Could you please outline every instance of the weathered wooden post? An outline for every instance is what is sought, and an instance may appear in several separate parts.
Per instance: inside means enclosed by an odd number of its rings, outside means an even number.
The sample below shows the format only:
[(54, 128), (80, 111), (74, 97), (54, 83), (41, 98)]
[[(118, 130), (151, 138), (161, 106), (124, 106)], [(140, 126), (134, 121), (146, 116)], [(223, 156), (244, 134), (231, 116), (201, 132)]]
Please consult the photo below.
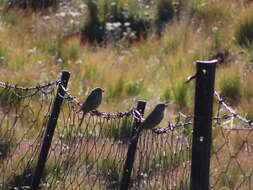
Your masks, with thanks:
[[(139, 134), (137, 134), (138, 132), (138, 128), (140, 125), (141, 120), (135, 119), (132, 130), (132, 133), (130, 137), (130, 143), (128, 149), (127, 156), (124, 167), (123, 174), (120, 184), (120, 190), (127, 190), (129, 186), (131, 174), (135, 158), (136, 151), (138, 142)], [(137, 109), (143, 117), (146, 104), (146, 102), (142, 101), (138, 101), (137, 108)]]
[(190, 190), (209, 190), (209, 180), (210, 158), (210, 153), (212, 138), (212, 115), (213, 101), (215, 78), (215, 71), (217, 60), (212, 61), (197, 61), (196, 64), (197, 69), (196, 78), (195, 97), (194, 120), (192, 151), (191, 178)]
[(37, 190), (42, 176), (45, 165), (49, 151), (54, 133), (60, 111), (61, 106), (63, 101), (63, 97), (65, 93), (61, 85), (66, 88), (70, 77), (70, 73), (65, 71), (62, 72), (61, 81), (60, 80), (61, 84), (60, 86), (59, 84), (55, 100), (52, 108), (50, 117), (47, 124), (46, 132), (44, 137), (43, 142), (39, 156), (36, 168), (34, 173), (33, 176), (31, 184), (31, 190)]

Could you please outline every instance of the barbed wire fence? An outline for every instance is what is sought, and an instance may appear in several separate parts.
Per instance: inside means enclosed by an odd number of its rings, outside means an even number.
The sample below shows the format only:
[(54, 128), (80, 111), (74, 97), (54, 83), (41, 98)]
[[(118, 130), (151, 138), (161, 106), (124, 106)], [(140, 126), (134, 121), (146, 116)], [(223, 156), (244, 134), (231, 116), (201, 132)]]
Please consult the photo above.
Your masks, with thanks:
[[(124, 177), (129, 148), (133, 143), (132, 136), (136, 121), (141, 122), (145, 119), (137, 107), (133, 107), (129, 111), (113, 113), (102, 112), (95, 110), (84, 116), (76, 113), (82, 104), (63, 84), (61, 79), (49, 83), (32, 87), (26, 87), (11, 85), (7, 83), (0, 82), (0, 189), (31, 189), (31, 181), (34, 181), (39, 158), (46, 135), (48, 122), (57, 96), (63, 101), (49, 151), (46, 157), (43, 174), (39, 180), (39, 189), (125, 189), (120, 186)], [(194, 116), (187, 115), (179, 112), (174, 122), (169, 121), (167, 127), (158, 127), (151, 130), (144, 130), (139, 134), (130, 174), (129, 189), (155, 189), (186, 190), (191, 188), (192, 150)], [(218, 92), (214, 92), (216, 105), (215, 115), (211, 118), (213, 122), (212, 133), (212, 147), (210, 157), (210, 189), (252, 189), (252, 169), (253, 159), (252, 145), (253, 141), (252, 127), (253, 123), (239, 114), (222, 99)], [(57, 92), (57, 87), (62, 89), (62, 93)]]
[(57, 80), (49, 83), (32, 87), (13, 86), (7, 83), (0, 82), (0, 167), (0, 189), (13, 189), (17, 186), (25, 186), (31, 178), (30, 175), (32, 169), (36, 163), (36, 157), (39, 151), (42, 138), (44, 134), (44, 127), (47, 121), (50, 110), (55, 94), (55, 87), (59, 81)]
[(253, 172), (252, 168), (253, 160), (253, 152), (252, 148), (253, 138), (253, 125), (252, 120), (249, 120), (239, 114), (222, 99), (218, 92), (215, 92), (217, 107), (216, 116), (214, 116), (213, 136), (212, 149), (211, 160), (210, 183), (210, 189), (244, 189), (249, 190), (253, 188)]

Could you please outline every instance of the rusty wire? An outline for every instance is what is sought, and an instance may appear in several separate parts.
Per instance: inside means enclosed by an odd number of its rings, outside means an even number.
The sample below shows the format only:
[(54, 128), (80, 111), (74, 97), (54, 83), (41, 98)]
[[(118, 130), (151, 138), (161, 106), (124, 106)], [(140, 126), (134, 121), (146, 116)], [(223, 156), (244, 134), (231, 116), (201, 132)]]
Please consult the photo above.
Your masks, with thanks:
[(220, 95), (219, 95), (217, 91), (214, 92), (215, 96), (217, 99), (219, 103), (220, 104), (231, 114), (230, 117), (234, 117), (243, 122), (249, 126), (253, 126), (253, 121), (251, 120), (249, 120), (243, 117), (236, 112), (235, 109), (231, 108), (233, 107), (228, 106), (228, 105)]
[(33, 90), (48, 88), (49, 87), (59, 83), (60, 81), (59, 79), (48, 83), (42, 84), (40, 84), (36, 86), (27, 87), (16, 85), (12, 85), (8, 83), (4, 82), (0, 82), (0, 87), (7, 89), (14, 89), (26, 91)]
[[(47, 161), (57, 169), (57, 173), (53, 176), (49, 176), (44, 180), (43, 189), (81, 189), (85, 188), (90, 189), (118, 189), (123, 170), (124, 165), (132, 131), (132, 127), (135, 117), (133, 114), (120, 117), (107, 119), (106, 117), (101, 117), (93, 114), (85, 115), (84, 120), (80, 114), (77, 114), (73, 108), (72, 102), (65, 98), (63, 108), (60, 114), (59, 121), (56, 130), (53, 146)], [(191, 137), (191, 133), (181, 135), (180, 132), (175, 130), (170, 133), (156, 135), (151, 131), (145, 131), (140, 135), (139, 140), (136, 158), (131, 179), (130, 189), (155, 189), (161, 187), (168, 189), (173, 189), (184, 188), (189, 184), (190, 151)]]
[(0, 93), (0, 189), (13, 189), (27, 186), (29, 181), (31, 180), (32, 170), (34, 169), (42, 140), (46, 123), (55, 94), (54, 82), (47, 85), (40, 86), (44, 90), (39, 90), (29, 95), (23, 96), (17, 96), (17, 94), (13, 93), (13, 90), (19, 90), (32, 91), (37, 88), (23, 88), (19, 87), (14, 89), (12, 85), (5, 86), (1, 86)]
[[(74, 107), (77, 102), (70, 93), (65, 93), (70, 97), (65, 98), (61, 110), (49, 155), (47, 160), (46, 167), (40, 188), (45, 189), (81, 189), (85, 188), (92, 189), (118, 189), (126, 157), (134, 120), (144, 121), (144, 119), (135, 107), (126, 112), (110, 113), (94, 110), (90, 114), (83, 117), (82, 114), (76, 114)], [(4, 133), (1, 138), (9, 134), (8, 139), (15, 139), (15, 146), (11, 147), (7, 153), (7, 157), (0, 162), (0, 169), (7, 172), (1, 172), (0, 179), (0, 186), (6, 188), (24, 188), (28, 187), (31, 180), (32, 172), (36, 164), (36, 160), (38, 156), (45, 130), (45, 125), (49, 116), (52, 103), (55, 97), (56, 90), (53, 87), (51, 92), (46, 94), (40, 91), (32, 96), (27, 96), (17, 100), (11, 96), (11, 102), (4, 102), (1, 108), (14, 106), (16, 112), (2, 110), (1, 126), (13, 120), (10, 124), (0, 129)], [(189, 181), (188, 174), (186, 171), (189, 165), (189, 146), (190, 142), (176, 131), (169, 133), (156, 136), (150, 131), (146, 131), (140, 136), (137, 153), (138, 155), (134, 166), (131, 185), (131, 189), (145, 189), (144, 187), (156, 188), (162, 185), (167, 188), (170, 184), (166, 178), (170, 175), (171, 181), (178, 181), (174, 185), (174, 189), (182, 186), (181, 181), (184, 179)], [(31, 124), (27, 126), (22, 119), (24, 116), (25, 112), (20, 113), (20, 110), (27, 110), (36, 115), (36, 119), (31, 119)], [(176, 155), (185, 160), (176, 165), (176, 158), (173, 162), (171, 158)], [(6, 93), (2, 92), (0, 95), (0, 99), (4, 99)], [(24, 119), (33, 118), (29, 112)], [(8, 88), (3, 91), (7, 91), (11, 94), (11, 89)], [(39, 124), (43, 117), (43, 125)], [(18, 135), (20, 130), (22, 131), (21, 136)], [(28, 143), (27, 149), (23, 147)], [(173, 168), (168, 165), (174, 164)], [(171, 145), (173, 149), (168, 149)], [(17, 179), (22, 179), (22, 183)]]
[[(141, 120), (139, 121), (143, 121), (144, 119), (136, 108), (133, 108), (128, 111), (122, 112), (113, 113), (105, 112), (101, 112), (97, 110), (94, 110), (90, 111), (90, 114), (94, 116), (102, 117), (103, 118), (110, 119), (121, 118), (125, 116), (129, 116), (134, 115), (135, 118)], [(79, 110), (81, 108), (82, 104), (78, 99), (76, 96), (72, 95), (72, 93), (70, 91), (60, 84), (62, 88), (67, 95), (67, 98), (64, 98), (79, 106)]]
[(166, 132), (175, 130), (176, 128), (185, 127), (189, 125), (192, 125), (192, 122), (184, 122), (186, 123), (181, 123), (173, 124), (169, 123), (167, 127), (163, 128), (156, 128), (152, 129), (153, 132), (157, 134), (161, 134), (166, 133)]
[[(63, 87), (63, 89), (67, 96), (64, 100), (47, 161), (45, 170), (40, 189), (81, 189), (118, 189), (122, 174), (128, 148), (131, 141), (132, 128), (134, 120), (144, 121), (144, 119), (135, 107), (128, 111), (115, 113), (101, 112), (94, 110), (85, 116), (76, 113), (75, 106), (82, 106), (79, 100)], [(57, 81), (36, 87), (17, 87), (12, 85), (0, 83), (0, 88), (4, 88), (0, 93), (0, 153), (0, 189), (23, 188), (28, 187), (40, 149), (51, 107), (56, 94), (55, 86), (61, 83)], [(165, 128), (158, 127), (152, 130), (145, 130), (140, 134), (137, 149), (131, 180), (130, 189), (169, 189), (173, 190), (182, 189), (189, 189), (190, 179), (191, 152), (193, 116), (179, 112), (174, 122), (170, 122)], [(230, 188), (251, 190), (253, 170), (251, 170), (253, 152), (252, 145), (253, 134), (251, 130), (252, 122), (236, 113), (216, 92), (215, 94), (218, 100), (218, 107), (217, 112), (213, 119), (214, 123), (213, 130), (213, 147), (211, 156), (210, 189)], [(14, 94), (13, 91), (31, 91), (31, 94)], [(235, 119), (243, 122), (234, 122)]]
[(133, 115), (109, 119), (90, 114), (83, 116), (81, 114), (77, 114), (73, 108), (72, 102), (65, 98), (62, 110), (60, 114), (59, 119), (54, 137), (53, 146), (50, 150), (50, 155), (48, 159), (48, 164), (49, 164), (58, 171), (53, 175), (48, 175), (42, 185), (44, 189), (81, 189), (85, 188), (92, 189), (114, 189), (118, 186), (122, 169), (124, 165), (124, 162), (128, 145), (128, 139), (131, 133), (131, 128), (134, 117)]
[(0, 87), (3, 89), (7, 90), (15, 96), (19, 98), (19, 99), (28, 98), (34, 96), (38, 93), (41, 92), (45, 94), (50, 94), (54, 87), (55, 87), (59, 84), (60, 80), (58, 78), (57, 80), (43, 84), (40, 84), (36, 86), (26, 87), (18, 85), (12, 85), (8, 83), (4, 82), (0, 82)]
[(221, 189), (251, 190), (253, 187), (253, 172), (252, 168), (253, 160), (253, 151), (252, 147), (253, 139), (252, 123), (247, 119), (241, 116), (231, 107), (225, 102), (217, 92), (214, 93), (218, 101), (218, 107), (216, 111), (216, 115), (214, 121), (212, 133), (212, 149), (211, 154), (210, 177), (210, 190)]

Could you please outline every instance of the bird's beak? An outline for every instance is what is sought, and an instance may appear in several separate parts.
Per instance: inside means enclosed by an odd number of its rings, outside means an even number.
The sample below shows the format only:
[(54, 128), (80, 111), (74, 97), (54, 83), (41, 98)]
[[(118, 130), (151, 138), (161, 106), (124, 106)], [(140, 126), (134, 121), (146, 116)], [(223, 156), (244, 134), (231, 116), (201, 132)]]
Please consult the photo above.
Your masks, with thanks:
[(168, 107), (168, 103), (166, 101), (165, 106), (166, 107)]
[(102, 91), (103, 92), (104, 92), (103, 88)]

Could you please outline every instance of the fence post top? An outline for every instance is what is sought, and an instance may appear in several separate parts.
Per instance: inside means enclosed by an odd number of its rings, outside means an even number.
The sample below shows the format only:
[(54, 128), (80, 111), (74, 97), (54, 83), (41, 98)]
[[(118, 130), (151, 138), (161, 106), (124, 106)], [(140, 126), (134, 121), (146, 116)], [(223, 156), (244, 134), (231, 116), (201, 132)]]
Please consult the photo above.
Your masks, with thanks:
[(198, 60), (197, 59), (196, 64), (214, 64), (218, 63), (218, 60), (217, 59), (213, 59), (215, 60), (205, 61)]
[(72, 74), (68, 71), (63, 70), (61, 73), (62, 75), (65, 74)]
[(146, 101), (142, 100), (138, 100), (137, 102), (139, 103), (146, 104)]

